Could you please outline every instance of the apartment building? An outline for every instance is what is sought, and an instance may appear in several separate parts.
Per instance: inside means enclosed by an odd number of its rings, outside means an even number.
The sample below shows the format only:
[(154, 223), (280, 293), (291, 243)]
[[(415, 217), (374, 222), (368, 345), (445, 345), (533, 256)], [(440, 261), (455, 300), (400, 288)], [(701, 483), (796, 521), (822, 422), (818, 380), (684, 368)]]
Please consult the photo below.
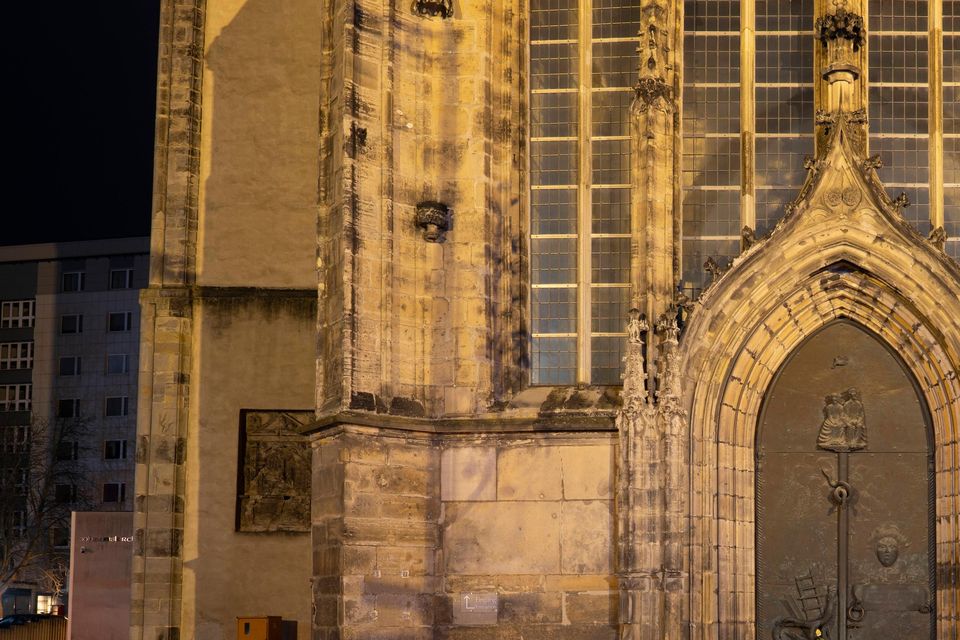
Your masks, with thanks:
[(0, 465), (5, 499), (1, 502), (3, 561), (20, 563), (25, 553), (34, 554), (40, 559), (26, 564), (3, 590), (3, 612), (46, 610), (63, 602), (70, 543), (70, 511), (132, 511), (133, 495), (139, 317), (138, 290), (147, 286), (149, 240), (145, 237), (0, 247)]

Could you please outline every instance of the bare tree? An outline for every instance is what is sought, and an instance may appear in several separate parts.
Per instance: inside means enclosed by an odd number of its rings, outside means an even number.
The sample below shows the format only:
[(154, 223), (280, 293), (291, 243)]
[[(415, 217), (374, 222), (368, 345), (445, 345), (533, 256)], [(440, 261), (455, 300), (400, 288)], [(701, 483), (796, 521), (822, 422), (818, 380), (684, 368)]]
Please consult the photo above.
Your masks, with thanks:
[(4, 587), (13, 581), (34, 583), (56, 594), (62, 590), (68, 569), (68, 552), (71, 511), (89, 509), (92, 492), (81, 462), (82, 445), (89, 430), (89, 421), (82, 418), (63, 418), (45, 419), (34, 416), (30, 425), (23, 428), (23, 433), (7, 438), (0, 453), (0, 584)]

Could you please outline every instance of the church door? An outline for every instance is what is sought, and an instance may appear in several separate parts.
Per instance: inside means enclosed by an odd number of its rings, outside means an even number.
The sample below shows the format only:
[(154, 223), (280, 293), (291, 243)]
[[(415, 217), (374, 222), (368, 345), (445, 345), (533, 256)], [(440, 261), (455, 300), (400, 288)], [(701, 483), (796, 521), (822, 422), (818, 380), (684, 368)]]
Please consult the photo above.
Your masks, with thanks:
[(756, 548), (757, 638), (781, 639), (873, 640), (879, 638), (931, 639), (934, 627), (933, 466), (926, 408), (901, 360), (874, 337), (851, 322), (836, 322), (823, 329), (802, 344), (779, 371), (764, 400), (756, 441)]

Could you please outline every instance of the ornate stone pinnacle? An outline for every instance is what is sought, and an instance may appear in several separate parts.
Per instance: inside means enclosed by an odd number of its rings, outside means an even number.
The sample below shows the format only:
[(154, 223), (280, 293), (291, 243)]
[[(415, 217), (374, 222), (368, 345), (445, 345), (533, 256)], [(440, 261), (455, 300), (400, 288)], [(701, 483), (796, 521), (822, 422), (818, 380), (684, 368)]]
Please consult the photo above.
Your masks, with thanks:
[(649, 330), (649, 325), (645, 316), (636, 307), (629, 310), (629, 319), (627, 325), (628, 341), (626, 354), (623, 358), (625, 365), (622, 377), (624, 381), (623, 392), (623, 412), (628, 415), (636, 415), (645, 403), (648, 396), (645, 383), (647, 376), (645, 369), (644, 343), (642, 337), (642, 333)]

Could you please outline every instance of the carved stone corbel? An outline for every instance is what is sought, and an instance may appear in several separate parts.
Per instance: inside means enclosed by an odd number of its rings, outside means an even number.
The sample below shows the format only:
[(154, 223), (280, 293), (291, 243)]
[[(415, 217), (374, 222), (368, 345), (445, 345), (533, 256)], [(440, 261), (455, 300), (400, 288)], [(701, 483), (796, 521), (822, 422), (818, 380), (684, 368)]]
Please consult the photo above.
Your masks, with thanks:
[(428, 242), (442, 242), (443, 234), (450, 229), (450, 211), (446, 204), (433, 201), (425, 201), (420, 203), (416, 207), (415, 222), (416, 226), (422, 230), (424, 239)]
[(438, 17), (445, 19), (453, 15), (453, 0), (415, 0), (412, 8), (414, 12), (425, 17)]

